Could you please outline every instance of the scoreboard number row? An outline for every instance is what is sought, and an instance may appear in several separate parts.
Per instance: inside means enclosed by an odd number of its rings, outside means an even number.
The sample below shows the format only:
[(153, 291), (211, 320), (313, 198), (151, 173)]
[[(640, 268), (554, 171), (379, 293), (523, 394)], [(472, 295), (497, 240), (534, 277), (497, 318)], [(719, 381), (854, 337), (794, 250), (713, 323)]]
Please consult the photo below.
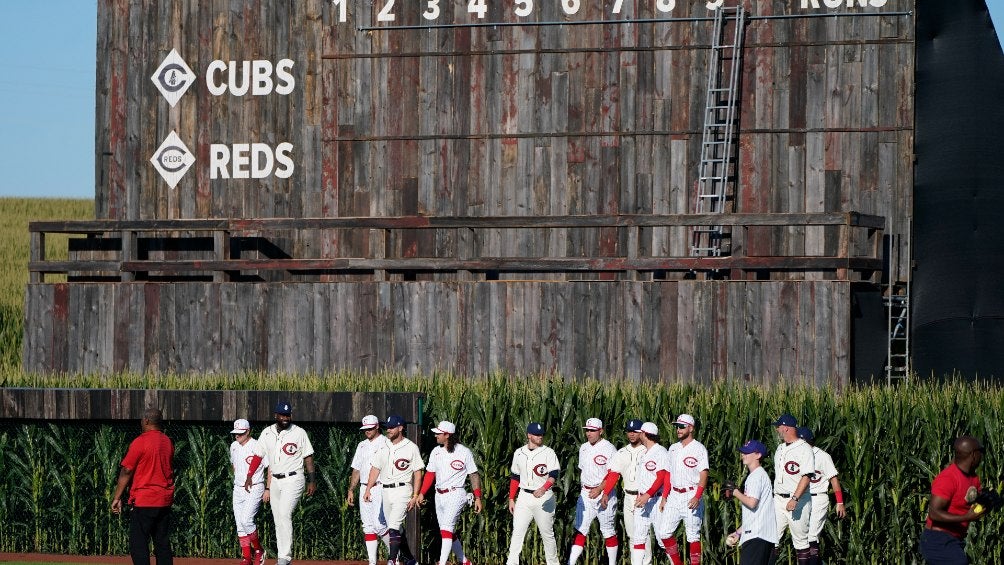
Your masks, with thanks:
[[(396, 15), (397, 0), (375, 0), (380, 7), (376, 18), (378, 22), (395, 22)], [(535, 0), (502, 0), (512, 5), (512, 13), (518, 17), (523, 18), (531, 16), (534, 10)], [(441, 1), (451, 2), (456, 0), (421, 0), (421, 4), (425, 7), (421, 14), (426, 21), (435, 21), (441, 14)], [(483, 19), (487, 16), (489, 0), (467, 0), (467, 12), (478, 19)], [(581, 9), (583, 0), (538, 0), (542, 2), (558, 2), (566, 15), (576, 15)], [(338, 11), (338, 22), (346, 22), (348, 15), (348, 5), (351, 0), (332, 0), (332, 4)], [(676, 7), (676, 0), (651, 0), (654, 4), (655, 9), (663, 13), (668, 13)], [(610, 14), (620, 14), (622, 9), (624, 0), (613, 0), (610, 9)], [(706, 5), (710, 11), (722, 7), (725, 0), (707, 0)]]

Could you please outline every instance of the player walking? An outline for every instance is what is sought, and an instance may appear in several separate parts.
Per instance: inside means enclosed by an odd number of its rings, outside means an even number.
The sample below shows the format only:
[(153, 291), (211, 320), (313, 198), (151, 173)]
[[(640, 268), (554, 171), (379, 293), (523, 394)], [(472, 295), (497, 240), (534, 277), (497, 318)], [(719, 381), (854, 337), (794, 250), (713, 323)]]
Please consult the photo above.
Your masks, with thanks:
[[(664, 488), (670, 488), (671, 484), (668, 468), (668, 452), (659, 442), (659, 429), (653, 422), (645, 422), (641, 429), (644, 435), (641, 440), (647, 451), (641, 458), (636, 473), (636, 479), (639, 490), (635, 503), (634, 529), (631, 535), (631, 565), (640, 565), (644, 558), (646, 546), (645, 542), (652, 530), (658, 535), (661, 513), (657, 503)], [(675, 539), (671, 537), (662, 540), (665, 552), (671, 556), (673, 551), (678, 552)]]
[(727, 537), (726, 544), (730, 547), (740, 544), (740, 565), (766, 565), (779, 538), (777, 530), (771, 481), (761, 464), (762, 459), (767, 456), (767, 448), (762, 442), (755, 440), (748, 440), (739, 450), (742, 455), (742, 461), (749, 471), (743, 490), (728, 491), (724, 492), (726, 499), (733, 495), (742, 505), (742, 518), (741, 527)]
[(471, 565), (471, 561), (465, 557), (461, 541), (455, 532), (457, 519), (464, 507), (471, 502), (471, 497), (463, 487), (470, 476), (475, 513), (480, 513), (482, 509), (482, 496), (480, 476), (471, 451), (457, 441), (455, 424), (448, 421), (441, 421), (432, 431), (435, 435), (438, 446), (431, 452), (421, 490), (418, 499), (418, 504), (424, 504), (426, 492), (435, 484), (435, 508), (442, 539), (441, 551), (439, 565), (446, 565), (451, 550), (456, 554), (458, 563), (462, 565)]
[[(805, 441), (797, 437), (797, 421), (791, 414), (783, 414), (774, 424), (782, 440), (775, 451), (774, 460), (775, 469), (774, 488), (775, 515), (777, 526), (778, 538), (782, 535), (787, 526), (790, 531), (798, 565), (810, 565), (809, 536), (810, 517), (812, 505), (809, 487), (814, 470), (814, 465), (812, 449)], [(779, 552), (779, 548), (775, 547), (775, 555)]]
[[(608, 496), (613, 492), (618, 480), (623, 480), (623, 517), (625, 534), (630, 540), (634, 531), (634, 512), (638, 488), (636, 479), (639, 462), (647, 450), (640, 440), (644, 435), (641, 430), (643, 423), (640, 419), (630, 419), (625, 426), (625, 433), (628, 444), (621, 448), (615, 455), (609, 466), (603, 489), (604, 496)], [(651, 565), (651, 538), (646, 532), (645, 539), (645, 552), (642, 565)]]
[(797, 433), (799, 438), (807, 442), (812, 448), (814, 464), (814, 474), (810, 481), (810, 491), (812, 499), (809, 534), (810, 564), (814, 565), (822, 563), (819, 548), (819, 538), (828, 516), (829, 504), (828, 489), (832, 485), (836, 502), (836, 513), (839, 518), (844, 518), (846, 514), (843, 498), (843, 494), (838, 477), (838, 472), (829, 454), (820, 448), (813, 445), (814, 435), (808, 427), (797, 427)]
[(593, 520), (598, 519), (600, 530), (604, 538), (609, 564), (616, 565), (619, 542), (616, 533), (616, 521), (617, 496), (603, 495), (603, 483), (608, 471), (610, 464), (617, 452), (613, 444), (603, 438), (603, 422), (597, 418), (588, 418), (583, 427), (587, 441), (579, 447), (578, 467), (580, 471), (581, 490), (577, 501), (575, 525), (576, 534), (570, 550), (569, 565), (574, 565), (583, 552), (587, 537)]
[(361, 421), (361, 428), (365, 438), (358, 443), (351, 464), (351, 473), (346, 502), (348, 506), (353, 506), (355, 502), (354, 497), (356, 488), (359, 487), (359, 508), (369, 565), (376, 565), (379, 540), (383, 540), (389, 551), (389, 539), (387, 526), (382, 507), (382, 486), (378, 483), (372, 488), (370, 501), (364, 500), (364, 485), (360, 479), (369, 477), (372, 457), (375, 451), (388, 440), (380, 432), (378, 417), (368, 414)]
[(400, 554), (409, 565), (416, 563), (408, 544), (405, 531), (402, 525), (407, 513), (415, 507), (419, 493), (424, 466), (418, 446), (404, 436), (404, 419), (392, 414), (385, 423), (387, 441), (376, 450), (371, 460), (371, 467), (366, 488), (363, 495), (363, 500), (369, 502), (373, 500), (373, 491), (378, 481), (382, 484), (383, 493), (382, 502), (389, 535), (389, 561), (394, 564)]
[(234, 422), (232, 432), (234, 440), (230, 446), (229, 451), (233, 474), (233, 482), (232, 505), (238, 538), (242, 554), (241, 565), (264, 565), (265, 554), (256, 529), (255, 519), (261, 504), (265, 487), (264, 469), (269, 465), (262, 447), (251, 435), (251, 427), (247, 419), (239, 419)]
[(663, 499), (659, 506), (662, 513), (661, 531), (657, 532), (660, 539), (672, 538), (674, 543), (665, 546), (673, 565), (681, 565), (683, 561), (675, 542), (675, 532), (680, 522), (684, 522), (689, 551), (689, 564), (694, 565), (701, 563), (702, 549), (700, 539), (700, 532), (705, 509), (702, 495), (707, 484), (708, 472), (708, 454), (705, 446), (694, 438), (695, 418), (688, 414), (681, 414), (674, 423), (678, 441), (668, 448), (669, 469), (672, 485), (664, 489)]
[(277, 565), (289, 565), (292, 560), (292, 515), (306, 486), (306, 496), (312, 496), (316, 489), (315, 469), (313, 459), (314, 452), (306, 431), (291, 422), (291, 404), (287, 401), (279, 401), (274, 408), (275, 423), (264, 429), (258, 439), (264, 451), (264, 459), (270, 462), (262, 501), (270, 504), (275, 524), (275, 533), (277, 548)]
[(544, 425), (534, 422), (529, 424), (526, 431), (528, 443), (515, 451), (512, 459), (508, 507), (513, 516), (513, 529), (507, 561), (507, 565), (518, 565), (526, 532), (531, 521), (536, 522), (543, 544), (547, 565), (558, 565), (558, 554), (553, 528), (554, 514), (556, 505), (555, 496), (551, 488), (557, 481), (560, 467), (556, 454), (551, 448), (543, 445)]

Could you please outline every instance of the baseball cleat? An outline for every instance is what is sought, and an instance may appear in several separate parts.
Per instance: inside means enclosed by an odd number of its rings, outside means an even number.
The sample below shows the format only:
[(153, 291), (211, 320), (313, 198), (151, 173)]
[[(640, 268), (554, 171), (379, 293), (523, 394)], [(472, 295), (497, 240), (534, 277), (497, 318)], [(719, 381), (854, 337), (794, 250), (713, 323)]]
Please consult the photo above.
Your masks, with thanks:
[(252, 565), (265, 565), (265, 561), (266, 557), (265, 552), (261, 550), (256, 550), (254, 554), (252, 561)]

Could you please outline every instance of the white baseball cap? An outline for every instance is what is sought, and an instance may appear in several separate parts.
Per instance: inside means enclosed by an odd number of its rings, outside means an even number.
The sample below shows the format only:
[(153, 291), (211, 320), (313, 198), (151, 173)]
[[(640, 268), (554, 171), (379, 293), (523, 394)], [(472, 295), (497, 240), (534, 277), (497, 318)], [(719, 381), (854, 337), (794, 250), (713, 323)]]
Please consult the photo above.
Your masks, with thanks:
[(361, 422), (362, 426), (358, 429), (363, 430), (367, 430), (377, 428), (379, 425), (379, 419), (374, 415), (367, 415), (362, 418)]
[(250, 431), (251, 427), (249, 422), (245, 419), (238, 419), (234, 421), (232, 431), (229, 433), (236, 434), (242, 434), (246, 432)]
[(456, 430), (455, 426), (452, 422), (446, 421), (440, 421), (436, 427), (432, 428), (432, 432), (439, 434), (439, 433), (454, 434)]
[(583, 429), (592, 431), (599, 430), (603, 429), (603, 423), (600, 419), (596, 418), (590, 418), (586, 420)]
[(658, 436), (659, 435), (659, 431), (658, 427), (655, 423), (651, 422), (646, 422), (641, 426), (641, 431), (648, 434)]
[(674, 423), (675, 424), (680, 424), (684, 425), (695, 426), (696, 422), (695, 418), (691, 415), (683, 413), (679, 415)]

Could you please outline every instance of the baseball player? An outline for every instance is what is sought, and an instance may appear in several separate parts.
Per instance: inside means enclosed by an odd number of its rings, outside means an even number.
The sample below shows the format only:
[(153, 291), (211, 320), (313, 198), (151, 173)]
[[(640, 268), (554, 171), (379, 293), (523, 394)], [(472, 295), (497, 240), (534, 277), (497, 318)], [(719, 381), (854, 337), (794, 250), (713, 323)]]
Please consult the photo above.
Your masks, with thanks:
[[(439, 565), (445, 565), (452, 550), (456, 554), (458, 563), (462, 565), (471, 565), (471, 561), (465, 557), (461, 541), (455, 532), (457, 519), (464, 507), (473, 502), (476, 514), (482, 511), (482, 496), (480, 476), (471, 451), (457, 441), (455, 424), (448, 421), (441, 421), (433, 430), (438, 446), (434, 448), (430, 456), (418, 501), (419, 505), (425, 503), (425, 493), (435, 484), (436, 496), (435, 508), (442, 539), (441, 551)], [(466, 492), (464, 485), (469, 476), (474, 498)]]
[(776, 527), (775, 509), (771, 481), (761, 464), (763, 458), (767, 456), (767, 448), (761, 441), (749, 440), (739, 449), (744, 464), (749, 472), (742, 490), (725, 490), (725, 498), (735, 497), (741, 504), (742, 516), (741, 527), (727, 537), (726, 543), (729, 547), (740, 546), (740, 565), (766, 565), (779, 538)]
[(556, 506), (555, 496), (551, 488), (557, 482), (560, 467), (556, 454), (551, 448), (543, 445), (544, 426), (540, 423), (532, 422), (526, 428), (527, 444), (515, 450), (512, 461), (508, 505), (509, 510), (513, 515), (513, 531), (506, 565), (519, 565), (519, 560), (525, 536), (531, 520), (536, 522), (543, 544), (547, 565), (558, 565), (558, 553), (553, 528), (554, 514)]
[(702, 549), (700, 539), (700, 532), (705, 510), (703, 495), (708, 480), (708, 454), (704, 445), (694, 438), (695, 418), (688, 414), (681, 414), (674, 423), (678, 441), (668, 448), (669, 472), (672, 482), (671, 486), (664, 489), (660, 510), (662, 514), (661, 528), (657, 534), (660, 539), (673, 539), (672, 543), (665, 546), (673, 565), (682, 565), (682, 558), (675, 542), (675, 533), (680, 522), (684, 522), (689, 552), (689, 564), (694, 565), (701, 563)]
[(403, 525), (407, 512), (415, 508), (422, 479), (422, 471), (425, 467), (418, 448), (412, 441), (403, 436), (405, 421), (399, 416), (392, 414), (384, 424), (387, 441), (376, 449), (371, 460), (371, 467), (366, 488), (363, 495), (363, 500), (370, 503), (373, 499), (373, 492), (378, 481), (382, 484), (382, 503), (389, 536), (389, 561), (394, 564), (400, 554), (408, 565), (413, 565), (416, 561), (409, 547)]
[(232, 504), (238, 538), (242, 554), (241, 565), (264, 565), (265, 555), (256, 528), (255, 519), (263, 497), (265, 485), (264, 470), (268, 465), (263, 448), (251, 435), (251, 427), (247, 419), (239, 419), (234, 422), (232, 432), (234, 439), (229, 449), (230, 457), (234, 479), (233, 484)]
[(292, 560), (292, 515), (306, 486), (306, 496), (312, 496), (316, 489), (316, 480), (312, 446), (306, 431), (291, 422), (292, 407), (288, 401), (282, 400), (276, 403), (274, 411), (275, 424), (264, 429), (258, 439), (264, 451), (264, 458), (269, 464), (263, 498), (264, 503), (270, 503), (275, 525), (275, 533), (277, 548), (277, 565), (289, 565)]
[(608, 473), (610, 463), (618, 451), (609, 441), (603, 438), (603, 422), (597, 418), (588, 418), (583, 426), (587, 441), (579, 447), (578, 467), (580, 471), (581, 490), (577, 501), (575, 525), (576, 534), (570, 550), (569, 565), (574, 565), (583, 552), (587, 537), (593, 520), (598, 519), (600, 530), (604, 538), (609, 564), (616, 565), (619, 545), (615, 526), (617, 502), (616, 494), (603, 496), (603, 482)]
[(842, 491), (838, 477), (838, 472), (833, 463), (832, 458), (827, 452), (813, 445), (814, 435), (808, 427), (798, 427), (797, 431), (798, 437), (807, 442), (812, 448), (814, 464), (814, 474), (810, 481), (810, 491), (812, 499), (809, 534), (810, 563), (815, 564), (821, 563), (819, 548), (819, 537), (827, 518), (829, 507), (828, 489), (832, 485), (836, 502), (836, 513), (839, 518), (844, 518), (846, 514)]
[[(664, 488), (671, 488), (671, 479), (668, 469), (668, 452), (659, 442), (659, 428), (652, 422), (645, 422), (641, 429), (644, 435), (641, 440), (647, 451), (640, 459), (636, 473), (636, 479), (639, 490), (635, 503), (634, 529), (631, 534), (631, 565), (640, 565), (644, 558), (646, 546), (645, 541), (653, 529), (658, 536), (661, 513), (657, 504)], [(677, 551), (675, 538), (670, 537), (661, 540), (667, 555), (671, 556), (673, 549)]]
[[(784, 414), (773, 423), (782, 441), (777, 447), (774, 457), (775, 472), (774, 485), (775, 514), (779, 539), (786, 527), (789, 527), (798, 565), (810, 565), (809, 532), (812, 503), (809, 487), (814, 471), (814, 465), (812, 449), (805, 441), (797, 437), (797, 421), (791, 414)], [(779, 548), (775, 547), (775, 553), (779, 552)]]
[[(607, 475), (604, 481), (603, 492), (608, 498), (616, 486), (618, 480), (623, 480), (623, 515), (625, 535), (630, 539), (634, 531), (635, 504), (638, 493), (638, 488), (636, 478), (638, 465), (641, 458), (647, 450), (641, 441), (644, 434), (641, 430), (643, 423), (640, 419), (630, 419), (625, 426), (625, 433), (628, 444), (623, 447), (616, 453), (609, 466)], [(651, 565), (651, 538), (646, 532), (645, 539), (645, 552), (642, 565)]]
[(361, 421), (361, 428), (365, 438), (358, 443), (351, 464), (351, 473), (346, 502), (348, 506), (354, 506), (355, 502), (354, 498), (356, 487), (360, 490), (359, 496), (360, 516), (362, 524), (369, 565), (376, 565), (379, 540), (383, 540), (389, 551), (389, 541), (388, 530), (382, 507), (382, 488), (380, 484), (376, 484), (371, 492), (371, 501), (365, 501), (361, 477), (369, 478), (371, 466), (370, 462), (375, 451), (387, 441), (385, 436), (380, 433), (379, 421), (375, 415), (367, 415)]

